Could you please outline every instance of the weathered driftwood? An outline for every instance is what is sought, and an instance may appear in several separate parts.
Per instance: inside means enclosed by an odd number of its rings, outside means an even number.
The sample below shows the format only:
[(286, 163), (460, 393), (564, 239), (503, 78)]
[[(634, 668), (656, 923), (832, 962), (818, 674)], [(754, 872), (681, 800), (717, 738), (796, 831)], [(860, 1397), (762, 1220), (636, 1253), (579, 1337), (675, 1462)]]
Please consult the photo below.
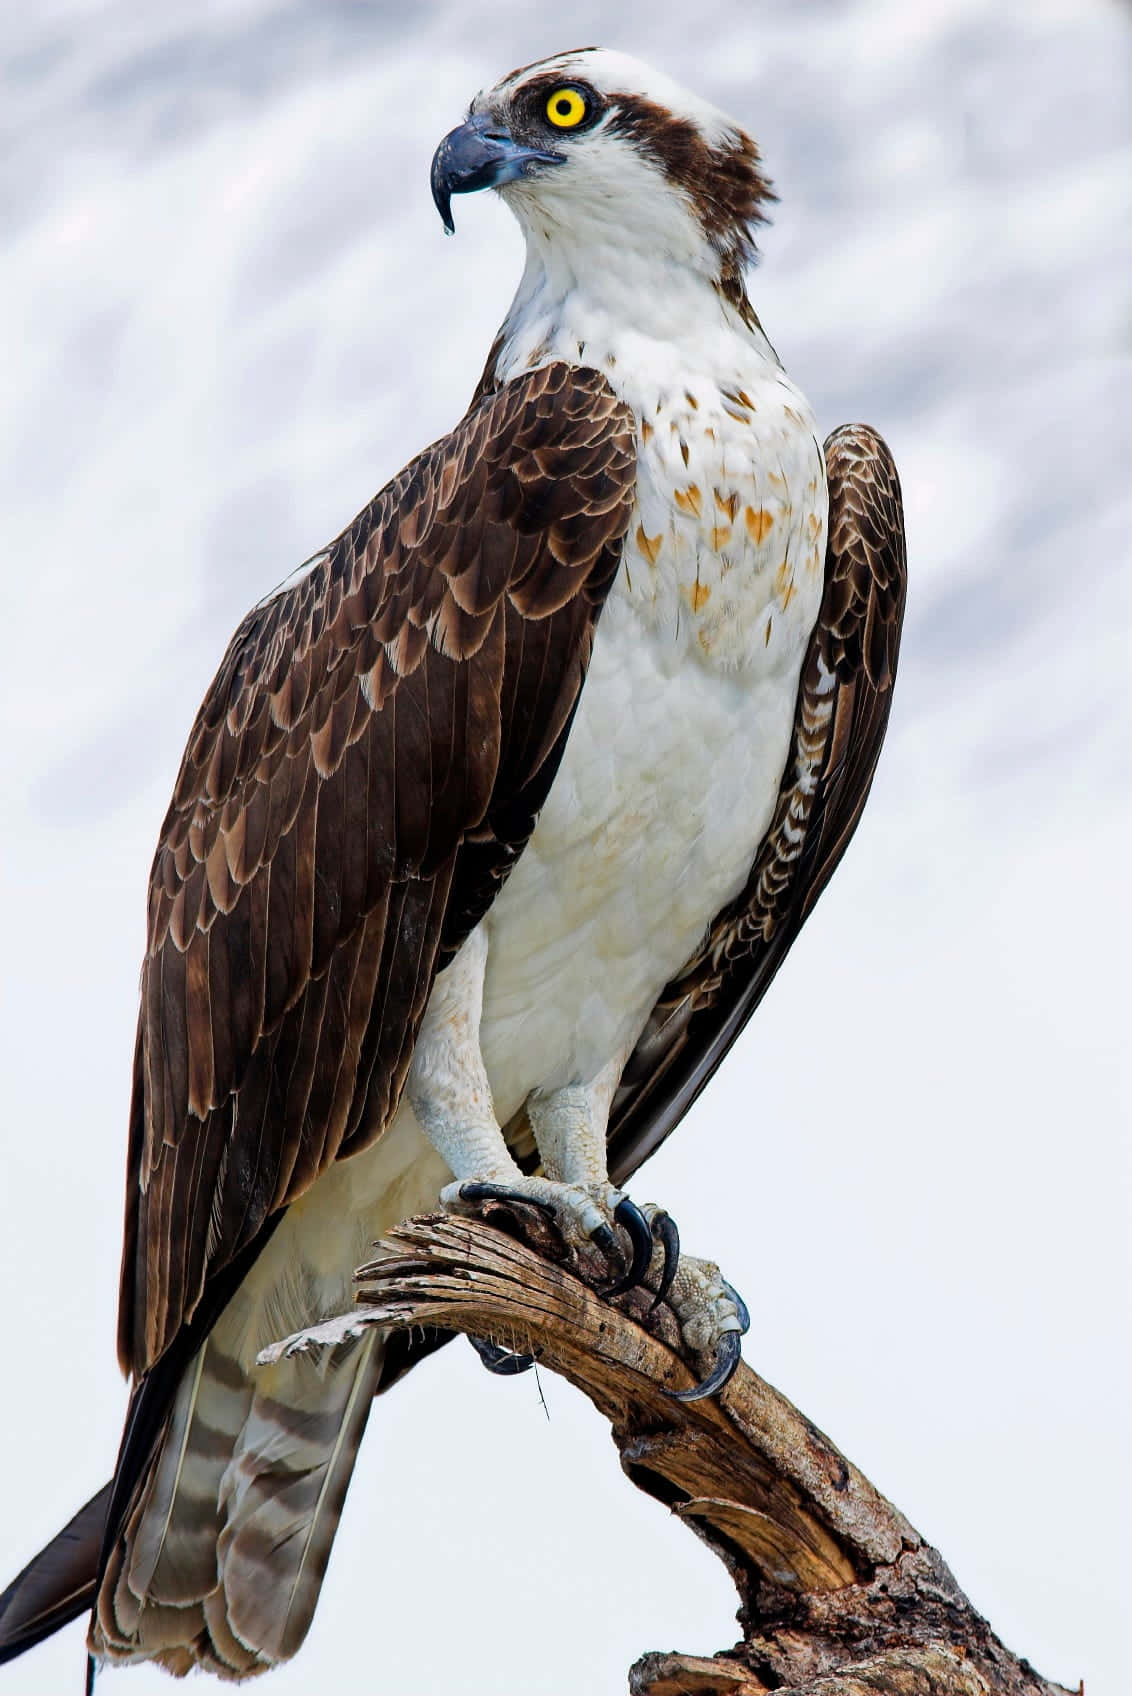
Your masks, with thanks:
[(806, 1418), (744, 1364), (718, 1399), (682, 1405), (663, 1393), (694, 1383), (694, 1373), (680, 1357), (674, 1320), (663, 1307), (648, 1317), (648, 1293), (638, 1291), (611, 1304), (591, 1288), (608, 1270), (567, 1257), (542, 1223), (511, 1215), (491, 1214), (509, 1227), (439, 1216), (405, 1222), (380, 1245), (379, 1257), (359, 1271), (359, 1321), (396, 1327), (435, 1326), (479, 1335), (530, 1353), (581, 1389), (609, 1420), (627, 1477), (690, 1525), (722, 1559), (739, 1590), (742, 1642), (710, 1659), (667, 1653), (646, 1654), (630, 1671), (630, 1690), (640, 1696), (760, 1696), (768, 1690), (815, 1696), (1067, 1696), (1006, 1650), (964, 1596), (941, 1557)]

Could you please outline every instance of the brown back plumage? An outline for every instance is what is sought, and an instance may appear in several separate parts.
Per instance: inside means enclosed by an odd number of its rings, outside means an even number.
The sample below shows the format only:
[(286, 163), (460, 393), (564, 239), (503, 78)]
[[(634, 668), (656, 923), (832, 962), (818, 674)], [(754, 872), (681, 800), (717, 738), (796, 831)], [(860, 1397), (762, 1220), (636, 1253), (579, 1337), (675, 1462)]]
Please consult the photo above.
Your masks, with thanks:
[(488, 397), (378, 495), (297, 584), (253, 610), (238, 629), (194, 725), (152, 869), (132, 1118), (119, 1334), (122, 1367), (144, 1374), (195, 1311), (208, 1282), (332, 1161), (377, 1137), (396, 1105), (436, 966), (478, 921), (527, 836), (554, 774), (588, 659), (595, 619), (618, 564), (636, 473), (632, 419), (598, 373), (551, 364)]

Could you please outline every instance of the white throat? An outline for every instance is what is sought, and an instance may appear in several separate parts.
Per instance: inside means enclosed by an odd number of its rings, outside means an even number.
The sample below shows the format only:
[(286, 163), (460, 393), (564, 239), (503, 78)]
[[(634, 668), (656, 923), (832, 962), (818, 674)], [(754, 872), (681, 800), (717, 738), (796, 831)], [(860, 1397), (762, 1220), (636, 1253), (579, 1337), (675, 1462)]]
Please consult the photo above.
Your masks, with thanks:
[(707, 378), (727, 383), (739, 365), (749, 371), (753, 365), (779, 370), (777, 356), (760, 328), (747, 322), (721, 293), (716, 281), (717, 260), (705, 241), (685, 228), (680, 242), (645, 250), (614, 222), (589, 221), (584, 241), (555, 230), (531, 207), (519, 211), (527, 246), (525, 270), (501, 331), (503, 339), (497, 370), (500, 381), (557, 357), (604, 370), (619, 393), (618, 363), (638, 374), (647, 372), (663, 383), (666, 370), (698, 373)]

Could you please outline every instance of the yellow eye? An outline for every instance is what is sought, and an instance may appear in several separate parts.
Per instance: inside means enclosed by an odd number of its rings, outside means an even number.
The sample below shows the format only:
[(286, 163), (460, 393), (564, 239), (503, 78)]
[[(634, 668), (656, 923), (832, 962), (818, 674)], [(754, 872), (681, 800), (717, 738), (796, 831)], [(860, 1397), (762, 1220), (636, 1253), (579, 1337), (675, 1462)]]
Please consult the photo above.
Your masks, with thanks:
[(566, 129), (577, 127), (586, 116), (586, 103), (581, 94), (573, 88), (563, 87), (552, 93), (547, 101), (546, 114), (549, 121), (555, 127)]

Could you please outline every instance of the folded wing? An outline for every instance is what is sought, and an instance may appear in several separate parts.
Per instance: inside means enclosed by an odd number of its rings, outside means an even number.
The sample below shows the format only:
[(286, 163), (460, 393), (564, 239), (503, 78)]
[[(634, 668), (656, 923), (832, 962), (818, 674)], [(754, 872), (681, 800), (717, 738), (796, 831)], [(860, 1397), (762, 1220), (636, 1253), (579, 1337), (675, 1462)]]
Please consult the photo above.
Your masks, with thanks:
[(152, 870), (128, 1174), (119, 1340), (123, 1368), (144, 1374), (195, 1314), (208, 1286), (327, 1165), (378, 1135), (395, 1108), (435, 970), (481, 917), (526, 838), (553, 776), (587, 663), (595, 620), (619, 560), (636, 470), (631, 419), (599, 374), (552, 364), (487, 398), (387, 486), (299, 582), (253, 610), (236, 633), (191, 734)]

